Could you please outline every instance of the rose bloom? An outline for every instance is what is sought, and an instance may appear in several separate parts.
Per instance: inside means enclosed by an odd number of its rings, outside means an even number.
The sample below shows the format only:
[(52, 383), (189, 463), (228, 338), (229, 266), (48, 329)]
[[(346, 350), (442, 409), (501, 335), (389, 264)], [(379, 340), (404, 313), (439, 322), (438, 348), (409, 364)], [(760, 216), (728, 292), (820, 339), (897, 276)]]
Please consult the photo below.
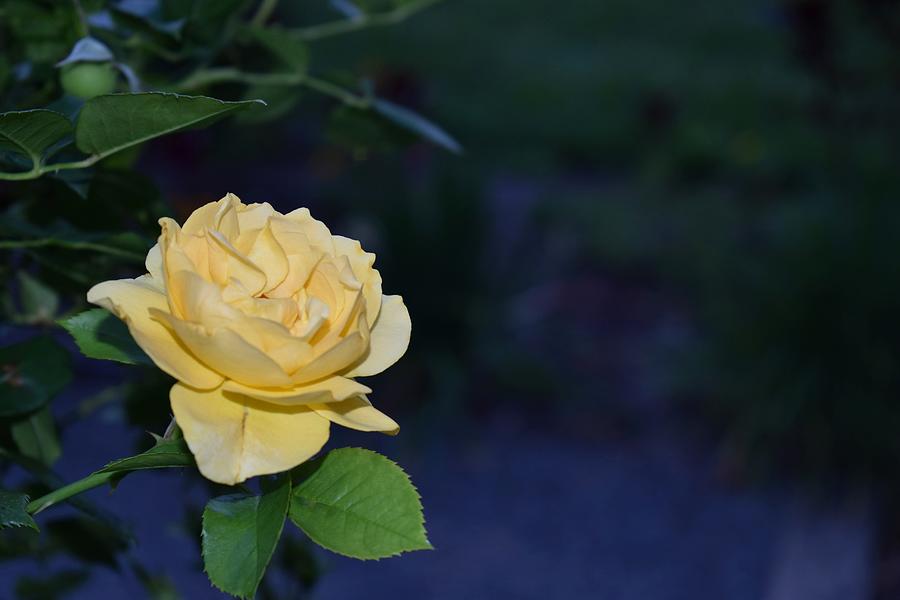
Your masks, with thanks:
[(382, 295), (380, 273), (372, 267), (376, 256), (363, 250), (359, 242), (333, 234), (304, 207), (282, 216), (267, 203), (246, 205), (230, 193), (221, 200), (198, 208), (181, 227), (169, 217), (159, 220), (163, 232), (145, 260), (148, 273), (137, 278), (102, 282), (88, 291), (88, 301), (108, 309), (125, 322), (135, 340), (158, 367), (178, 380), (170, 392), (171, 409), (202, 474), (210, 480), (232, 485), (253, 476), (285, 471), (313, 457), (327, 441), (331, 422), (362, 431), (398, 432), (398, 424), (372, 406), (366, 396), (372, 390), (354, 379), (377, 374), (396, 362), (406, 352), (412, 326), (401, 296)]

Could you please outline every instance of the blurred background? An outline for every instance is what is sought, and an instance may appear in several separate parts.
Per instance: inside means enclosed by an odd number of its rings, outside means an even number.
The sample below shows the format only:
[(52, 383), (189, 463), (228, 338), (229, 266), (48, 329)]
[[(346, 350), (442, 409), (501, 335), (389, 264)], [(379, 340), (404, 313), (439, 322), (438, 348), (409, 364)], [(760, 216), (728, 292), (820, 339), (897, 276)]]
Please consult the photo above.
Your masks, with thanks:
[[(361, 73), (383, 97), (426, 114), (460, 141), (462, 154), (446, 152), (380, 122), (362, 122), (317, 96), (258, 89), (279, 118), (240, 117), (205, 130), (168, 137), (146, 146), (136, 164), (154, 213), (184, 218), (195, 208), (233, 191), (246, 202), (270, 202), (282, 212), (307, 205), (315, 217), (376, 253), (386, 292), (403, 294), (413, 318), (413, 341), (404, 360), (372, 382), (373, 401), (402, 425), (398, 438), (336, 430), (329, 444), (376, 448), (404, 465), (421, 492), (433, 550), (368, 564), (317, 552), (295, 534), (277, 557), (283, 567), (260, 594), (267, 598), (512, 598), (881, 600), (900, 597), (900, 266), (900, 4), (892, 0), (630, 1), (581, 2), (448, 0), (400, 24), (313, 43), (319, 73)], [(37, 561), (8, 556), (0, 565), (1, 597), (104, 597), (219, 598), (200, 568), (196, 519), (208, 493), (203, 483), (181, 472), (135, 474), (113, 493), (97, 489), (88, 496), (134, 527), (137, 543), (126, 547), (91, 534), (61, 513), (57, 543), (101, 539), (90, 557), (47, 551)], [(138, 390), (131, 370), (73, 356), (76, 382), (53, 403), (65, 451), (55, 468), (68, 481), (146, 443), (169, 422), (165, 379), (148, 371)], [(94, 222), (116, 216), (94, 213), (82, 198), (42, 208)], [(273, 14), (296, 24), (319, 12), (285, 2)], [(42, 326), (33, 323), (2, 327), (10, 342)], [(25, 184), (1, 183), (0, 201), (20, 199)], [(29, 256), (5, 261), (5, 278), (29, 268)]]

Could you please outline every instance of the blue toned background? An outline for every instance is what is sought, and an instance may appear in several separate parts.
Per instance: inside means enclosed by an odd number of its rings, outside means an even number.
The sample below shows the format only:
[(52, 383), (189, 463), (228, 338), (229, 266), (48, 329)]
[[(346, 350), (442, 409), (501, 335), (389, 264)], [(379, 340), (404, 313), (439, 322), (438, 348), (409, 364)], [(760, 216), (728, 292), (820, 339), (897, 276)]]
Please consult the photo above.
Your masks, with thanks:
[[(398, 438), (335, 430), (329, 446), (356, 445), (377, 449), (405, 466), (421, 492), (433, 550), (376, 562), (356, 562), (310, 548), (294, 530), (260, 598), (574, 599), (883, 600), (900, 596), (900, 533), (897, 466), (900, 462), (900, 206), (900, 8), (888, 0), (564, 2), (450, 0), (399, 26), (361, 32), (348, 43), (321, 42), (322, 70), (347, 68), (369, 75), (382, 95), (432, 116), (466, 148), (458, 157), (423, 144), (394, 148), (388, 136), (349, 140), (340, 123), (322, 120), (319, 101), (308, 97), (279, 121), (239, 127), (227, 124), (156, 141), (141, 158), (140, 169), (158, 180), (170, 212), (181, 220), (198, 206), (233, 191), (246, 202), (269, 201), (282, 211), (308, 205), (313, 215), (377, 253), (386, 292), (403, 294), (413, 318), (413, 340), (406, 358), (372, 382), (373, 401), (402, 425)], [(89, 558), (0, 562), (0, 598), (13, 598), (22, 580), (67, 572), (76, 583), (65, 597), (218, 598), (201, 569), (197, 515), (214, 490), (192, 473), (132, 473), (114, 491), (94, 490), (90, 496), (134, 528), (135, 543), (123, 550), (99, 547)], [(65, 450), (57, 469), (70, 480), (146, 445), (169, 422), (165, 380), (149, 371), (141, 376), (142, 395), (123, 387), (136, 371), (76, 358), (76, 384), (54, 402)], [(31, 333), (4, 327), (4, 339)]]

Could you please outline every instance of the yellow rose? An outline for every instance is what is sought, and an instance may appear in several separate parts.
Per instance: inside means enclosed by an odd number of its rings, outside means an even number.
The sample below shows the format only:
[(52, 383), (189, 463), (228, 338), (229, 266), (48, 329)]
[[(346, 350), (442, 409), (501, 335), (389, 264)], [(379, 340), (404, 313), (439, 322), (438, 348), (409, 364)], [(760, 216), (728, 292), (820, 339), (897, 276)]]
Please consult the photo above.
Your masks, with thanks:
[(235, 484), (253, 476), (285, 471), (315, 455), (328, 439), (330, 422), (364, 431), (398, 432), (398, 424), (372, 406), (366, 396), (371, 390), (354, 379), (377, 374), (396, 362), (406, 352), (412, 326), (401, 296), (382, 295), (380, 274), (373, 267), (375, 256), (364, 251), (358, 241), (331, 234), (324, 224), (312, 218), (305, 207), (282, 216), (267, 203), (246, 205), (230, 193), (221, 200), (198, 208), (181, 227), (169, 217), (159, 220), (163, 232), (145, 260), (148, 273), (138, 278), (102, 282), (88, 291), (88, 301), (108, 309), (125, 322), (136, 342), (162, 370), (179, 380), (170, 391), (171, 408), (203, 476), (220, 483)]

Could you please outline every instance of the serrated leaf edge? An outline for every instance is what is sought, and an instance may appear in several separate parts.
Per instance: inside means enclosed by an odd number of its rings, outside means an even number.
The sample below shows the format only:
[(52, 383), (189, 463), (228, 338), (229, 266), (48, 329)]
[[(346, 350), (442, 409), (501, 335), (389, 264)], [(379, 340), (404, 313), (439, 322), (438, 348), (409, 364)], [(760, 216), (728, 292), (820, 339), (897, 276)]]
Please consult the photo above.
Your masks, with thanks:
[[(235, 594), (222, 588), (214, 582), (207, 570), (206, 565), (206, 528), (202, 523), (205, 519), (206, 511), (206, 506), (201, 516), (201, 556), (203, 565), (203, 571), (212, 587), (228, 595), (245, 600), (253, 600), (260, 584), (267, 570), (276, 551), (284, 529), (284, 525), (287, 520), (290, 510), (293, 488), (293, 482), (289, 472), (285, 472), (277, 475), (286, 477), (289, 489), (288, 494), (288, 501), (285, 507), (285, 513), (280, 526), (276, 540), (276, 544), (266, 562), (254, 587), (252, 595), (246, 596)], [(240, 495), (248, 497), (255, 497), (257, 502), (261, 501), (262, 494), (256, 494), (236, 493), (234, 494), (227, 494), (210, 499), (210, 501), (229, 496), (236, 496)]]
[[(353, 555), (336, 549), (316, 539), (299, 523), (290, 516), (290, 508), (288, 512), (288, 519), (316, 544), (336, 554), (361, 561), (378, 561), (382, 559), (397, 557), (405, 553), (414, 551), (431, 550), (435, 549), (429, 540), (424, 513), (424, 509), (418, 489), (404, 469), (396, 462), (384, 455), (366, 448), (358, 447), (346, 447), (333, 450), (319, 458), (324, 459), (327, 454), (348, 450), (361, 451), (367, 454), (373, 455), (385, 460), (397, 468), (403, 475), (405, 479), (412, 489), (418, 503), (418, 524), (421, 526), (426, 546), (405, 548), (393, 553), (375, 557)], [(291, 501), (293, 503), (293, 482)], [(397, 534), (399, 537), (406, 538), (406, 536)], [(363, 520), (369, 520), (359, 517)]]

